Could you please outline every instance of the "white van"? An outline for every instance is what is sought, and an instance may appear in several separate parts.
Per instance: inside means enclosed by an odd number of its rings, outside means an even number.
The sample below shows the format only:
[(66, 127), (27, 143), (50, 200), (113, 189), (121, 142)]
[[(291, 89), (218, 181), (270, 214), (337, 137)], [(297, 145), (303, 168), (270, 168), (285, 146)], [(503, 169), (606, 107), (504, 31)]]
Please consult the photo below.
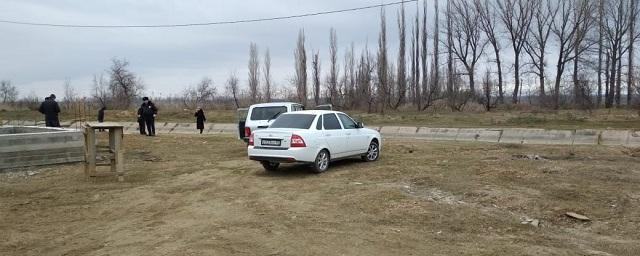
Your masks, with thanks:
[(250, 136), (253, 131), (266, 128), (282, 113), (305, 110), (302, 104), (290, 102), (276, 102), (272, 103), (264, 103), (251, 105), (248, 109), (238, 109), (238, 130), (239, 138), (247, 142), (248, 142)]

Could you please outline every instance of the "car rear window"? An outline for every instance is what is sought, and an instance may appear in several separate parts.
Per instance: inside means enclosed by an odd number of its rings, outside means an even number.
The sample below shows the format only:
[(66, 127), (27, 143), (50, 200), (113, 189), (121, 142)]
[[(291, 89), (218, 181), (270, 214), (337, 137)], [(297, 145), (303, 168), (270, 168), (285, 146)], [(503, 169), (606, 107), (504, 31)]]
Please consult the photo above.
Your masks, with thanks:
[(265, 120), (274, 119), (280, 114), (287, 112), (287, 107), (285, 106), (275, 106), (271, 107), (259, 107), (253, 108), (252, 112), (251, 113), (250, 120)]
[(286, 114), (288, 115), (283, 115), (277, 118), (274, 123), (269, 126), (269, 128), (282, 128), (305, 129), (309, 129), (312, 123), (316, 116), (308, 114)]

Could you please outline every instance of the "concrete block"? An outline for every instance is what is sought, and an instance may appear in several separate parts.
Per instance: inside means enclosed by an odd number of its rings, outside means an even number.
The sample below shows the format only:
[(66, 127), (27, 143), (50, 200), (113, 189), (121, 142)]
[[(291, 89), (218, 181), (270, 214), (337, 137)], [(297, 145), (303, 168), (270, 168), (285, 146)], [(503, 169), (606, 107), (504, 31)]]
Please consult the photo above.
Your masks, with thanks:
[(579, 130), (576, 130), (574, 134), (573, 143), (573, 145), (597, 145), (599, 140), (600, 132), (599, 130), (589, 129), (583, 129)]
[(496, 143), (499, 141), (500, 137), (502, 131), (494, 129), (472, 128), (461, 128), (458, 132), (456, 139), (456, 141), (473, 141), (492, 142)]
[(8, 125), (9, 121), (10, 120), (0, 120), (0, 126)]
[(520, 144), (524, 144), (525, 140), (525, 136), (526, 136), (533, 132), (539, 133), (544, 131), (544, 129), (533, 129), (513, 128), (506, 128), (502, 130), (502, 134), (499, 143), (507, 143)]
[(384, 135), (395, 135), (399, 133), (399, 128), (401, 127), (393, 126), (384, 126), (380, 128), (380, 133)]
[(24, 122), (25, 121), (19, 120), (9, 120), (9, 123), (8, 121), (7, 125), (16, 126), (22, 126)]
[(73, 121), (61, 121), (60, 124), (61, 127), (70, 127), (73, 123)]
[(534, 130), (525, 136), (524, 144), (550, 144), (567, 145), (571, 145), (573, 142), (573, 137), (574, 131), (570, 130), (546, 130), (538, 132), (538, 130)]
[[(0, 129), (0, 168), (9, 168), (59, 163), (78, 162), (84, 160), (84, 136), (82, 132), (76, 130), (57, 128), (44, 128), (33, 126), (31, 127), (9, 127)], [(3, 130), (9, 130), (6, 134)]]
[(631, 147), (640, 147), (640, 131), (630, 131), (630, 132), (626, 146)]
[(25, 120), (24, 122), (23, 120), (23, 125), (26, 126), (36, 126), (36, 121), (34, 120)]
[(630, 131), (624, 130), (603, 130), (600, 137), (600, 141), (599, 141), (601, 145), (608, 145), (612, 146), (621, 145), (627, 145), (629, 136), (630, 135)]
[(46, 125), (46, 122), (44, 121), (37, 121), (36, 124), (36, 126), (43, 127), (47, 126)]
[(420, 127), (417, 132), (416, 136), (420, 138), (423, 138), (431, 140), (456, 140), (457, 137), (460, 129), (458, 128), (436, 128)]

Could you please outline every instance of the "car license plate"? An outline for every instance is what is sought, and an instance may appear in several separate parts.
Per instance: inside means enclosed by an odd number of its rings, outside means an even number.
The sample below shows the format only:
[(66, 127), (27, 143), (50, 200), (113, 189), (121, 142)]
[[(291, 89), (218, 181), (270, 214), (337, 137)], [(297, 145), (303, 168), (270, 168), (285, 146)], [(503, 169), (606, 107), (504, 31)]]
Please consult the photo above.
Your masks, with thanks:
[(281, 145), (281, 141), (280, 140), (266, 139), (262, 139), (261, 141), (261, 145), (274, 146), (279, 146)]

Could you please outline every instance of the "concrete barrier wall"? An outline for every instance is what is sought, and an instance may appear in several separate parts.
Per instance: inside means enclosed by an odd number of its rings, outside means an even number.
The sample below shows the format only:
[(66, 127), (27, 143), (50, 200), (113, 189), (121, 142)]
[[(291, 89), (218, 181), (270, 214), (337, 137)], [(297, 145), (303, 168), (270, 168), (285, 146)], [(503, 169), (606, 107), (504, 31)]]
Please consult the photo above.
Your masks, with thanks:
[[(84, 134), (80, 131), (61, 129), (54, 129), (34, 127), (17, 127), (20, 133), (4, 134), (0, 134), (0, 169), (5, 168), (23, 167), (39, 165), (55, 164), (84, 161)], [(1, 129), (8, 129), (4, 127)]]
[(640, 131), (630, 131), (629, 137), (628, 139), (627, 146), (634, 147), (640, 147)]
[(417, 137), (431, 140), (451, 140), (455, 141), (458, 135), (460, 129), (458, 128), (436, 128), (420, 127), (417, 131), (416, 135)]
[(493, 129), (471, 128), (460, 128), (456, 137), (456, 141), (473, 141), (492, 142), (497, 143), (500, 139), (502, 131)]
[(600, 137), (599, 144), (604, 145), (610, 145), (614, 146), (621, 145), (627, 145), (630, 132), (629, 131), (619, 130), (603, 130), (601, 133)]

